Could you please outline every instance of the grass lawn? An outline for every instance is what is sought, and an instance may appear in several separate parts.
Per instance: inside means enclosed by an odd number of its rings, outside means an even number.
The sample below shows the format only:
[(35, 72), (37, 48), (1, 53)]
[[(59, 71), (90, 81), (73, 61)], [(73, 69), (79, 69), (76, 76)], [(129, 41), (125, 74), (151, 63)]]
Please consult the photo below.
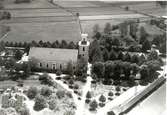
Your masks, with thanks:
[(73, 22), (60, 22), (42, 23), (11, 23), (7, 25), (11, 26), (11, 30), (6, 38), (2, 39), (5, 41), (22, 42), (31, 42), (32, 40), (39, 41), (41, 41), (40, 40), (53, 42), (57, 40), (61, 41), (62, 40), (77, 42), (81, 39), (80, 37), (79, 26), (76, 22), (72, 21)]

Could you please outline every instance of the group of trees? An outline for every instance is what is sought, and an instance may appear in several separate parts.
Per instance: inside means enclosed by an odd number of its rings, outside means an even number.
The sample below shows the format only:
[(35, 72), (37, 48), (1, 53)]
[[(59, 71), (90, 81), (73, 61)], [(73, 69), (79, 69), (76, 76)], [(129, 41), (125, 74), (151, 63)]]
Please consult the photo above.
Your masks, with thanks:
[(98, 42), (98, 41), (95, 40), (90, 47), (89, 54), (89, 61), (93, 63), (95, 62), (102, 61), (107, 62), (105, 61), (112, 60), (120, 60), (134, 63), (141, 64), (142, 64), (145, 59), (145, 56), (143, 54), (140, 56), (136, 54), (130, 55), (130, 53), (126, 52), (127, 53), (122, 53), (124, 52), (120, 50), (122, 49), (114, 48), (113, 47), (110, 51), (106, 48), (100, 48), (100, 46)]
[(93, 64), (92, 69), (92, 73), (95, 74), (96, 78), (94, 79), (103, 79), (103, 83), (106, 84), (111, 84), (111, 80), (117, 81), (124, 80), (134, 79), (136, 74), (139, 72), (139, 66), (137, 64), (133, 63), (132, 64), (129, 62), (123, 62), (119, 60), (120, 61), (116, 60), (118, 61), (108, 61), (104, 63), (102, 62), (97, 62)]
[[(133, 62), (132, 60), (129, 62), (126, 60), (127, 61), (115, 60), (103, 62), (97, 62), (93, 63), (92, 68), (92, 73), (95, 77), (93, 78), (98, 79), (102, 79), (104, 84), (110, 84), (111, 82), (110, 80), (118, 81), (122, 80), (126, 80), (131, 81), (129, 85), (133, 85), (133, 82), (136, 77), (137, 74), (140, 74), (142, 80), (148, 82), (152, 82), (158, 75), (156, 71), (160, 69), (160, 65), (161, 67), (163, 64), (162, 60), (158, 57), (158, 55), (156, 51), (153, 51), (148, 54), (148, 58), (146, 60), (141, 54), (141, 59), (138, 59), (138, 58), (134, 56), (133, 58)], [(127, 56), (127, 59), (130, 59), (130, 56)], [(139, 65), (135, 64), (138, 62)], [(142, 63), (140, 62), (141, 60), (142, 62)]]

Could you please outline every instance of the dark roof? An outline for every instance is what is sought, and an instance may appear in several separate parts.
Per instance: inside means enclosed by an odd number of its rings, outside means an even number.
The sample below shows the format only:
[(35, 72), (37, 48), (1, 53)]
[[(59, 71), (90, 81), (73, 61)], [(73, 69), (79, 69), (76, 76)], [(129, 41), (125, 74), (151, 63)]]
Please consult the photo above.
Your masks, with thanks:
[(52, 48), (46, 48), (32, 47), (31, 49), (30, 47), (29, 57), (32, 58), (32, 57), (40, 60), (47, 61), (62, 61), (66, 62), (71, 61), (76, 62), (77, 60), (78, 54), (78, 50), (74, 49), (68, 49)]

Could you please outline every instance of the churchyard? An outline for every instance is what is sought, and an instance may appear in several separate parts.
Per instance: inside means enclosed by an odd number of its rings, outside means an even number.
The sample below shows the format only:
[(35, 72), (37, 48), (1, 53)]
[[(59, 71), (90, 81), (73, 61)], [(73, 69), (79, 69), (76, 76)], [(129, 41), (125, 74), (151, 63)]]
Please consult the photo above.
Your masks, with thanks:
[[(55, 3), (70, 9), (75, 13), (80, 13), (81, 26), (77, 23), (75, 17), (73, 17), (66, 11), (44, 0), (34, 0), (28, 5), (11, 4), (11, 1), (7, 0), (5, 3), (5, 8), (11, 12), (12, 16), (11, 20), (1, 20), (3, 24), (10, 26), (10, 29), (6, 36), (0, 39), (0, 90), (1, 88), (0, 100), (4, 92), (9, 88), (18, 87), (24, 91), (21, 93), (26, 99), (24, 102), (25, 106), (18, 108), (3, 108), (1, 100), (0, 101), (0, 113), (8, 114), (8, 112), (12, 112), (16, 115), (99, 115), (114, 115), (121, 112), (116, 108), (120, 108), (120, 105), (130, 100), (134, 95), (138, 94), (155, 82), (161, 77), (164, 77), (165, 63), (164, 58), (166, 58), (166, 34), (163, 30), (165, 26), (164, 20), (155, 19), (151, 19), (141, 14), (137, 15), (136, 19), (124, 18), (120, 18), (123, 16), (132, 15), (132, 11), (115, 6), (109, 8), (110, 4), (106, 4), (97, 2), (84, 2), (84, 5), (77, 2), (74, 4), (69, 4), (66, 2), (60, 2)], [(87, 51), (84, 55), (77, 55), (78, 62), (75, 68), (72, 63), (63, 63), (67, 64), (67, 69), (62, 69), (61, 63), (59, 68), (53, 64), (52, 69), (48, 69), (48, 64), (38, 63), (39, 62), (38, 58), (33, 60), (30, 56), (29, 51), (31, 47), (47, 48), (50, 53), (48, 55), (52, 54), (51, 49), (57, 48), (58, 49), (79, 50)], [(89, 34), (89, 40), (81, 39), (80, 30), (82, 28), (84, 32)], [(79, 57), (83, 56), (88, 53), (88, 59), (85, 63), (82, 59), (80, 63)], [(147, 20), (145, 21), (137, 20), (144, 16)], [(64, 54), (64, 58), (69, 58), (69, 55)], [(96, 15), (90, 19), (89, 19), (92, 14)], [(77, 44), (81, 40), (83, 44)], [(46, 65), (47, 66), (43, 68), (41, 64)], [(107, 14), (107, 17), (112, 19), (105, 19)], [(17, 9), (25, 9), (20, 11)], [(119, 19), (115, 19), (118, 15)], [(55, 59), (57, 64), (58, 60)], [(88, 51), (86, 49), (88, 45)]]

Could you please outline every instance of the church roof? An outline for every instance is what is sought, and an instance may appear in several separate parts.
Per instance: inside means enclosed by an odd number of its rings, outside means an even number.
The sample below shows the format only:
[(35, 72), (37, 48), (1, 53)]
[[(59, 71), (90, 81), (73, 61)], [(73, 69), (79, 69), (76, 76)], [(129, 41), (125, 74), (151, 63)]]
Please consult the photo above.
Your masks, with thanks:
[(32, 57), (40, 60), (47, 61), (62, 61), (66, 62), (71, 61), (76, 62), (78, 57), (78, 50), (74, 49), (68, 49), (52, 48), (45, 48), (33, 47), (31, 48), (30, 49), (29, 55), (30, 59)]

